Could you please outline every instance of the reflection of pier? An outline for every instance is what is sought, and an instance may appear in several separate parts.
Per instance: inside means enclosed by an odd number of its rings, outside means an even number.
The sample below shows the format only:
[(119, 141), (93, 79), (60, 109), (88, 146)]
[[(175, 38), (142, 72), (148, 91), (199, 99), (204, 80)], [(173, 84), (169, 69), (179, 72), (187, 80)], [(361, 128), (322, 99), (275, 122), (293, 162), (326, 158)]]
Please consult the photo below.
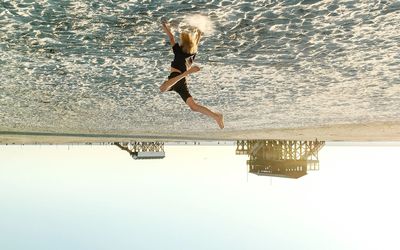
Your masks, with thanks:
[(249, 172), (258, 175), (283, 177), (294, 178), (298, 178), (306, 175), (308, 170), (319, 170), (318, 151), (324, 146), (325, 142), (315, 141), (296, 141), (274, 140), (245, 140), (237, 141), (236, 155), (248, 154), (250, 159), (246, 162), (249, 167)]
[(117, 142), (113, 144), (117, 146), (121, 149), (128, 152), (132, 157), (134, 159), (161, 159), (165, 157), (164, 144), (163, 142), (137, 142), (121, 143), (117, 143)]

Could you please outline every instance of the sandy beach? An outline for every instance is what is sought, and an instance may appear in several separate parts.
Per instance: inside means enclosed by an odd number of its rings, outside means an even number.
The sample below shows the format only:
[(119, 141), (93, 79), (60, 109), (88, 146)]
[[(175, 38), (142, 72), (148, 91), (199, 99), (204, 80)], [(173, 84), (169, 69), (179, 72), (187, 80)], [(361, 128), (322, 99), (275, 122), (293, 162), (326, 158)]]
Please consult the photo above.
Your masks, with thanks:
[(388, 122), (386, 123), (354, 124), (348, 125), (338, 125), (291, 129), (264, 129), (235, 131), (227, 129), (213, 132), (207, 131), (202, 133), (198, 132), (192, 134), (188, 133), (162, 134), (140, 134), (133, 131), (130, 133), (93, 133), (89, 134), (67, 133), (62, 134), (58, 133), (51, 133), (39, 132), (41, 133), (28, 132), (4, 131), (0, 132), (0, 144), (60, 144), (83, 143), (107, 143), (137, 141), (165, 141), (222, 140), (270, 139), (293, 140), (307, 140), (334, 141), (352, 141), (356, 142), (383, 141), (400, 141), (400, 122)]
[[(141, 3), (115, 1), (99, 4), (79, 1), (51, 2), (35, 2), (23, 0), (21, 4), (4, 3), (0, 8), (0, 144), (88, 143), (141, 140), (214, 140), (269, 139), (344, 141), (400, 141), (400, 89), (398, 73), (400, 68), (398, 25), (400, 21), (400, 5), (394, 0), (375, 3), (361, 2), (354, 5), (352, 1), (339, 4), (328, 1), (273, 1), (268, 4), (263, 1), (253, 1), (243, 4), (239, 1), (227, 5), (223, 0), (194, 5), (191, 0), (178, 5), (172, 0)], [(176, 92), (160, 93), (159, 87), (169, 74), (169, 68), (174, 56), (166, 34), (161, 29), (161, 20), (168, 21), (176, 38), (190, 26), (200, 24), (187, 20), (200, 12), (213, 27), (213, 35), (204, 34), (194, 63), (202, 69), (188, 78), (188, 88), (195, 101), (225, 116), (225, 129), (220, 131), (213, 120), (190, 110)]]

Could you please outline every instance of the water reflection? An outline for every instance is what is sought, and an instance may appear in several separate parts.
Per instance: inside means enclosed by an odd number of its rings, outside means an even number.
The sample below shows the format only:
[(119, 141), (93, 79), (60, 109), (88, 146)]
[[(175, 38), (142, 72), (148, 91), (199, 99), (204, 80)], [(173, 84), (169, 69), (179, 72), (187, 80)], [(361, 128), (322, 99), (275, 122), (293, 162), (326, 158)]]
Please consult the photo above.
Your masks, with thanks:
[[(223, 146), (204, 141), (195, 144), (191, 141), (176, 143), (164, 142), (166, 157), (162, 160), (133, 160), (127, 150), (136, 143), (119, 144), (124, 150), (114, 144), (70, 145), (18, 145), (0, 146), (0, 212), (1, 216), (0, 231), (0, 249), (54, 249), (55, 241), (62, 250), (87, 249), (90, 244), (92, 249), (204, 249), (209, 245), (216, 249), (279, 249), (400, 249), (397, 239), (400, 205), (396, 198), (400, 188), (398, 177), (400, 173), (397, 162), (400, 151), (398, 142), (394, 145), (372, 143), (356, 144), (301, 142), (271, 140), (273, 141), (229, 141)], [(257, 150), (261, 156), (263, 151), (278, 155), (286, 151), (286, 155), (297, 153), (311, 162), (319, 158), (321, 171), (299, 179), (267, 177), (249, 173), (246, 179), (247, 162)], [(204, 238), (210, 238), (205, 247)], [(63, 236), (64, 242), (60, 242), (59, 235)], [(277, 149), (268, 151), (262, 147)], [(236, 148), (241, 155), (236, 155)]]
[(236, 155), (242, 155), (246, 154), (250, 157), (247, 161), (249, 172), (261, 176), (268, 176), (294, 178), (299, 178), (307, 174), (307, 171), (312, 170), (319, 170), (319, 166), (318, 151), (324, 146), (325, 142), (315, 141), (270, 140), (242, 140), (237, 142)]
[(162, 159), (165, 157), (164, 144), (163, 142), (135, 142), (123, 143), (115, 142), (114, 144), (122, 150), (126, 151), (131, 155), (133, 159)]
[[(236, 143), (236, 155), (248, 155), (247, 165), (249, 173), (261, 176), (284, 177), (297, 179), (307, 174), (307, 171), (314, 171), (319, 170), (319, 164), (318, 153), (321, 148), (325, 145), (325, 141), (306, 141), (284, 140), (238, 140)], [(123, 143), (117, 142), (113, 143), (122, 150), (126, 151), (131, 155), (133, 159), (161, 159), (165, 158), (164, 142), (141, 142), (133, 141), (135, 142)], [(200, 145), (200, 142), (194, 142), (194, 145)], [(212, 142), (208, 143), (218, 145)]]

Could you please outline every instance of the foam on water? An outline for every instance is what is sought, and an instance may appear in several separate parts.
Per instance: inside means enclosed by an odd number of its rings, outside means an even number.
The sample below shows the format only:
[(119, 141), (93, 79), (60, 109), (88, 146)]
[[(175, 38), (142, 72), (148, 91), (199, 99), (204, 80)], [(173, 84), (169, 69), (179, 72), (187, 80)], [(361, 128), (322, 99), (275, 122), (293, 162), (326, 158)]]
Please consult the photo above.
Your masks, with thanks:
[(384, 121), (398, 121), (400, 116), (400, 53), (398, 47), (400, 43), (400, 1), (319, 1), (315, 0), (279, 1), (181, 1), (80, 1), (76, 0), (50, 1), (7, 0), (0, 3), (0, 126), (2, 130), (24, 130), (65, 132), (84, 131), (158, 131), (162, 132), (215, 130), (216, 126), (211, 120), (190, 111), (175, 93), (159, 94), (158, 87), (167, 77), (172, 54), (167, 38), (160, 28), (161, 20), (167, 19), (175, 32), (186, 25), (196, 26), (208, 34), (202, 41), (196, 61), (203, 70), (189, 78), (191, 94), (200, 102), (226, 115), (226, 129), (274, 128)]

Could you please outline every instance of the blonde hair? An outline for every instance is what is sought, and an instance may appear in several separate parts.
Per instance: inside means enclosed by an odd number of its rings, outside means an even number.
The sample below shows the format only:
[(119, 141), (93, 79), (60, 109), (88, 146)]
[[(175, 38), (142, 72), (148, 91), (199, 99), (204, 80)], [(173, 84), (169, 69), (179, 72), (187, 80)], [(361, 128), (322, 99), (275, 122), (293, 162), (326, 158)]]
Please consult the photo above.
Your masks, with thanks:
[(193, 54), (197, 52), (198, 47), (197, 40), (196, 42), (197, 37), (194, 34), (186, 32), (181, 32), (180, 35), (181, 46), (183, 51), (184, 52), (188, 54)]

